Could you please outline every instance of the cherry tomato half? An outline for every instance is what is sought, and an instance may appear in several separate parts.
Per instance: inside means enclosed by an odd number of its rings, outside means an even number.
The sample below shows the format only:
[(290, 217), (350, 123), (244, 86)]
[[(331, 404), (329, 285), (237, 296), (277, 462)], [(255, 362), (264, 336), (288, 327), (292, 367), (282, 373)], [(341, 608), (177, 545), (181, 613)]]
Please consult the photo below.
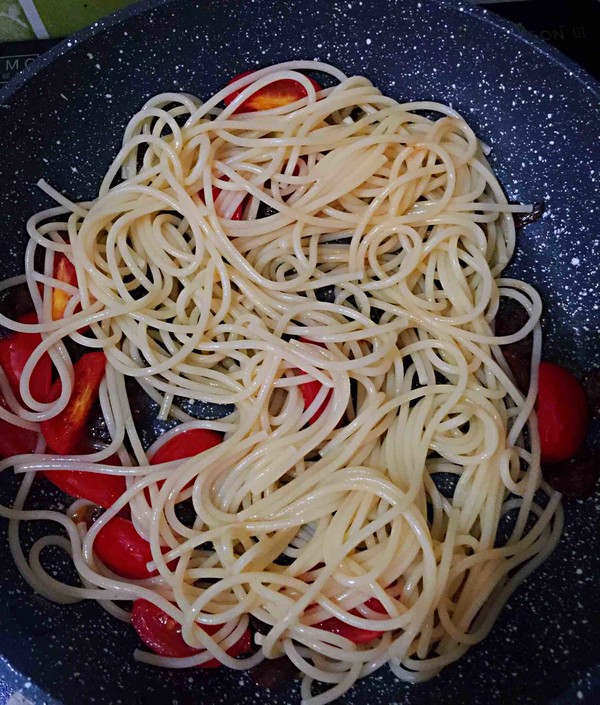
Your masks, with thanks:
[(587, 397), (581, 384), (570, 371), (558, 365), (543, 361), (539, 368), (539, 387), (536, 407), (539, 429), (542, 460), (546, 462), (557, 462), (569, 459), (575, 455), (585, 439), (589, 423), (589, 411)]
[[(181, 632), (181, 625), (154, 604), (143, 599), (138, 599), (133, 603), (132, 618), (132, 623), (142, 642), (155, 653), (163, 656), (180, 658), (199, 654), (202, 650), (197, 650), (189, 646), (183, 639)], [(251, 636), (250, 631), (246, 630), (238, 642), (231, 647), (227, 653), (231, 656), (237, 656), (251, 652)], [(205, 668), (216, 668), (222, 665), (217, 659), (212, 659), (198, 667)], [(220, 627), (211, 625), (201, 625), (207, 634), (211, 635), (217, 632)]]
[[(11, 388), (17, 399), (21, 399), (19, 388), (22, 373), (26, 363), (37, 346), (41, 343), (42, 339), (40, 333), (28, 333), (16, 332), (0, 342), (0, 365), (4, 371)], [(30, 383), (30, 390), (33, 396), (37, 401), (44, 402), (48, 401), (52, 383), (52, 364), (48, 354), (44, 353), (32, 372)], [(38, 324), (37, 315), (33, 312), (17, 318), (18, 322), (26, 324)]]
[[(143, 579), (158, 575), (158, 571), (148, 571), (146, 564), (153, 560), (150, 545), (146, 540), (139, 535), (132, 521), (119, 517), (114, 517), (101, 528), (94, 542), (94, 552), (106, 566), (116, 574), (126, 578), (135, 579)], [(163, 554), (169, 551), (169, 547), (160, 547)], [(175, 566), (177, 561), (173, 561), (168, 565), (172, 570)]]
[[(183, 460), (199, 454), (221, 443), (223, 439), (220, 433), (207, 429), (191, 429), (175, 436), (169, 440), (156, 451), (150, 460), (150, 464), (154, 465), (177, 460)], [(156, 483), (159, 488), (164, 484), (164, 480), (161, 480)], [(184, 489), (193, 485), (193, 480), (187, 483)], [(149, 493), (146, 488), (146, 496), (149, 501)]]
[[(314, 625), (315, 627), (344, 637), (356, 644), (368, 643), (381, 636), (385, 632), (381, 631), (376, 631), (355, 627), (344, 622), (335, 617), (333, 617)], [(375, 598), (371, 598), (364, 604), (374, 611), (382, 614), (386, 614), (385, 607)], [(351, 610), (350, 614), (361, 616), (357, 610)]]
[[(282, 79), (273, 82), (258, 90), (243, 102), (234, 112), (251, 112), (271, 109), (281, 107), (295, 102), (307, 96), (307, 92), (303, 85), (297, 81), (290, 79)], [(245, 88), (234, 91), (224, 99), (225, 104), (229, 105)], [(255, 72), (251, 70), (239, 74), (229, 81), (227, 85), (230, 85), (236, 81)], [(317, 92), (322, 90), (321, 86), (310, 77), (309, 80)]]
[(0, 418), (0, 459), (8, 458), (16, 455), (32, 453), (36, 447), (38, 434), (34, 431), (15, 426)]
[[(94, 403), (98, 397), (100, 384), (104, 376), (106, 364), (106, 358), (103, 352), (91, 352), (83, 355), (74, 365), (74, 382), (71, 397), (65, 408), (56, 416), (41, 423), (41, 430), (49, 447), (53, 452), (64, 455), (76, 452), (81, 443), (86, 431), (86, 423)], [(61, 383), (60, 379), (55, 382), (50, 391), (50, 398), (56, 399), (60, 395)]]
[[(304, 408), (307, 410), (319, 393), (323, 385), (318, 380), (311, 380), (313, 381), (306, 382), (300, 385), (300, 389), (304, 400)], [(329, 390), (325, 399), (322, 404), (313, 415), (308, 424), (314, 424), (320, 417), (330, 401), (332, 390)]]
[[(68, 495), (79, 498), (86, 499), (104, 508), (109, 508), (126, 490), (126, 482), (124, 476), (73, 470), (47, 470), (43, 472), (43, 476)], [(105, 462), (111, 465), (121, 465), (117, 454), (109, 457)]]
[[(55, 256), (53, 274), (54, 278), (64, 283), (74, 286), (78, 285), (75, 267), (64, 253), (57, 253)], [(63, 318), (68, 303), (71, 297), (69, 293), (61, 289), (55, 288), (52, 294), (52, 316), (53, 320), (58, 320)]]
[(191, 429), (173, 437), (158, 449), (151, 458), (150, 464), (155, 465), (176, 460), (186, 459), (203, 452), (221, 443), (223, 439), (221, 434), (215, 431), (208, 429)]

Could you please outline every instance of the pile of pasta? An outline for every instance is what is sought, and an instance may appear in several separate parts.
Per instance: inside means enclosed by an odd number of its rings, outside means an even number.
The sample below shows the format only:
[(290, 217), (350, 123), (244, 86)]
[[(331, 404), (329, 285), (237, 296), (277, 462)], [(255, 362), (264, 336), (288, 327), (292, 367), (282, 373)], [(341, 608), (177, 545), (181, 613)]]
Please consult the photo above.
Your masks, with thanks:
[[(514, 588), (549, 555), (561, 532), (560, 496), (542, 482), (534, 403), (541, 346), (539, 296), (527, 283), (502, 277), (515, 247), (514, 213), (486, 159), (487, 149), (453, 108), (430, 102), (397, 103), (362, 77), (347, 77), (334, 67), (312, 62), (289, 62), (245, 75), (204, 102), (188, 94), (168, 93), (153, 97), (128, 123), (120, 150), (92, 202), (72, 203), (43, 181), (40, 186), (59, 203), (29, 220), (25, 276), (6, 281), (3, 288), (27, 281), (37, 316), (36, 324), (0, 319), (8, 329), (39, 333), (41, 341), (25, 367), (18, 399), (2, 374), (3, 419), (36, 433), (64, 410), (78, 381), (68, 342), (106, 356), (106, 368), (97, 392), (110, 443), (86, 453), (51, 454), (42, 432), (34, 453), (1, 461), (23, 478), (14, 504), (0, 510), (10, 521), (11, 548), (20, 571), (36, 591), (60, 603), (93, 598), (126, 623), (133, 618), (116, 600), (150, 603), (176, 623), (189, 655), (136, 651), (136, 658), (165, 668), (202, 665), (213, 659), (234, 669), (249, 669), (263, 660), (287, 656), (302, 673), (302, 703), (320, 705), (338, 698), (356, 681), (386, 664), (402, 680), (419, 681), (432, 677), (485, 636)], [(25, 508), (36, 473), (55, 469), (124, 477), (124, 492), (92, 522), (80, 518), (92, 502), (79, 498), (66, 513)], [(134, 579), (117, 575), (94, 550), (103, 528), (124, 515), (149, 546), (148, 578)], [(126, 380), (136, 382), (158, 406), (158, 417), (179, 422), (148, 450), (134, 424)], [(199, 428), (220, 434), (218, 443), (190, 457), (151, 463), (161, 446)], [(530, 390), (521, 393), (502, 354), (502, 345), (533, 335)], [(67, 550), (81, 578), (80, 587), (60, 583), (44, 567), (40, 555), (49, 544)], [(61, 393), (51, 400), (36, 399), (27, 380), (44, 354), (50, 356)], [(494, 322), (501, 298), (511, 298), (527, 312), (527, 324), (512, 336), (497, 337)], [(287, 81), (302, 89), (294, 102), (262, 110), (243, 109), (252, 96)], [(18, 535), (21, 522), (44, 519), (63, 527), (24, 552)], [(198, 418), (181, 399), (224, 405), (224, 417)], [(77, 274), (74, 285), (56, 277), (56, 258), (65, 257)], [(52, 316), (57, 290), (68, 296), (60, 319)], [(324, 89), (302, 72), (306, 69), (326, 74)], [(184, 523), (177, 512), (182, 503), (193, 509), (193, 521)], [(248, 654), (231, 650), (249, 633)]]

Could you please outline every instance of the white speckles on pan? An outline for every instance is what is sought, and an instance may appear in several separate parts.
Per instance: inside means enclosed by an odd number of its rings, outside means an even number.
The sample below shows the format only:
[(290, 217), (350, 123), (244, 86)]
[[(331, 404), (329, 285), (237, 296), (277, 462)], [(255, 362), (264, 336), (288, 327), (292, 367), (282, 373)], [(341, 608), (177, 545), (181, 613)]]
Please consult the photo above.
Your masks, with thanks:
[[(523, 231), (512, 271), (538, 287), (546, 304), (546, 356), (583, 368), (600, 364), (597, 332), (600, 326), (600, 217), (597, 193), (599, 108), (597, 86), (583, 72), (490, 14), (457, 3), (428, 0), (228, 0), (176, 0), (131, 7), (118, 23), (105, 21), (62, 44), (2, 92), (0, 118), (4, 149), (0, 167), (0, 235), (3, 247), (0, 276), (20, 272), (26, 218), (48, 202), (34, 184), (42, 177), (75, 198), (92, 197), (115, 152), (128, 119), (150, 94), (173, 89), (209, 96), (231, 76), (250, 67), (292, 58), (317, 58), (332, 62), (348, 73), (364, 73), (385, 92), (401, 99), (439, 99), (462, 112), (493, 150), (491, 157), (511, 199), (522, 201), (546, 200), (546, 216)], [(599, 501), (567, 503), (565, 536), (554, 556), (515, 594), (489, 637), (457, 664), (429, 683), (413, 687), (398, 682), (384, 669), (362, 682), (342, 701), (349, 704), (468, 705), (564, 705), (583, 701), (600, 682), (597, 578), (600, 568)], [(134, 633), (93, 604), (59, 607), (27, 593), (9, 557), (3, 524), (0, 534), (0, 650), (14, 667), (55, 698), (66, 703), (149, 705), (178, 704), (285, 705), (300, 701), (295, 682), (275, 692), (255, 690), (249, 674), (224, 671), (165, 672), (133, 662), (131, 655), (138, 642)], [(38, 507), (60, 500), (59, 493), (42, 484), (33, 499)], [(11, 494), (12, 477), (0, 476), (0, 499)]]

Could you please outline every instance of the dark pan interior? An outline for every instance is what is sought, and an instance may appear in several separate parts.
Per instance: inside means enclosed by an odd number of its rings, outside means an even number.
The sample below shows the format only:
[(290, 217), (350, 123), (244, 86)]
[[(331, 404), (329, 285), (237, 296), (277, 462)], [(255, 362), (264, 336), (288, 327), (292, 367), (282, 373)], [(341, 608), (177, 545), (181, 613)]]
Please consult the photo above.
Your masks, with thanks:
[[(327, 0), (177, 0), (136, 6), (62, 44), (1, 94), (0, 120), (3, 148), (0, 163), (0, 276), (14, 275), (21, 270), (27, 217), (50, 202), (34, 185), (42, 177), (74, 199), (93, 198), (101, 177), (116, 153), (125, 123), (150, 94), (178, 89), (207, 97), (239, 71), (291, 58), (318, 58), (335, 64), (348, 73), (365, 74), (386, 93), (400, 99), (435, 99), (450, 103), (465, 115), (480, 136), (493, 147), (492, 160), (511, 200), (546, 201), (546, 216), (523, 231), (511, 272), (536, 286), (545, 300), (545, 356), (580, 371), (599, 365), (600, 275), (597, 130), (599, 111), (597, 84), (569, 62), (513, 27), (480, 10), (450, 2)], [(598, 534), (599, 496), (595, 500), (566, 502), (566, 532), (554, 556), (515, 593), (489, 638), (433, 681), (416, 687), (397, 682), (385, 669), (358, 684), (342, 703), (427, 705), (516, 703), (541, 705), (574, 703), (600, 684), (600, 627), (597, 582), (600, 565)], [(0, 651), (16, 670), (32, 679), (46, 694), (66, 703), (161, 704), (214, 703), (233, 705), (300, 702), (297, 682), (268, 693), (255, 687), (250, 674), (225, 671), (162, 671), (132, 661), (137, 636), (93, 603), (61, 607), (31, 594), (15, 569), (6, 544), (6, 526), (0, 526)], [(31, 500), (35, 507), (63, 508), (66, 498), (40, 481)], [(6, 502), (15, 488), (11, 472), (0, 478), (0, 500)], [(57, 555), (56, 570), (66, 570)]]

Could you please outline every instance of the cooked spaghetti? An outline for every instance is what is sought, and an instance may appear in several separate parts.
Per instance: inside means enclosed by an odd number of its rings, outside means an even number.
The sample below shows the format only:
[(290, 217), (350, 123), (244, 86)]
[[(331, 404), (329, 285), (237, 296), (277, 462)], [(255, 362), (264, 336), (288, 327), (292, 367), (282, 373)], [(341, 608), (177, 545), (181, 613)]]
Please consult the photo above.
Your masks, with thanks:
[[(501, 277), (515, 247), (514, 212), (528, 209), (508, 202), (486, 159), (487, 149), (453, 108), (430, 102), (401, 103), (383, 95), (364, 77), (348, 77), (324, 63), (291, 62), (253, 72), (203, 102), (188, 94), (166, 93), (151, 99), (126, 127), (122, 146), (93, 201), (73, 204), (43, 181), (39, 185), (60, 204), (29, 219), (25, 275), (4, 282), (3, 289), (27, 281), (38, 323), (0, 319), (9, 330), (42, 334), (25, 367), (17, 394), (0, 371), (4, 403), (0, 418), (31, 433), (62, 413), (78, 383), (67, 342), (105, 353), (107, 365), (98, 396), (111, 443), (82, 455), (49, 453), (42, 433), (33, 452), (1, 461), (24, 478), (11, 507), (2, 507), (15, 561), (32, 589), (59, 603), (92, 598), (125, 622), (132, 618), (115, 600), (149, 601), (179, 623), (189, 656), (166, 656), (138, 650), (135, 658), (160, 666), (182, 668), (217, 660), (230, 668), (243, 669), (286, 654), (302, 673), (302, 703), (327, 704), (386, 663), (400, 679), (417, 682), (430, 678), (487, 635), (509, 594), (550, 554), (562, 530), (561, 498), (542, 481), (534, 404), (541, 347), (539, 295), (526, 283)], [(66, 513), (24, 509), (36, 472), (54, 469), (126, 477), (126, 491), (93, 522), (80, 520), (87, 500), (77, 500)], [(115, 574), (94, 551), (99, 531), (118, 515), (128, 517), (151, 548), (150, 578), (132, 579)], [(159, 417), (180, 422), (148, 450), (133, 423), (125, 379), (132, 378), (159, 406)], [(193, 428), (221, 433), (223, 441), (187, 459), (151, 463), (159, 448)], [(502, 354), (502, 345), (533, 335), (530, 392), (521, 393)], [(302, 98), (279, 107), (247, 113), (244, 100), (285, 78), (302, 86)], [(45, 571), (39, 554), (51, 544), (70, 553), (82, 585), (64, 585)], [(527, 313), (528, 323), (514, 336), (496, 337), (494, 321), (502, 297), (514, 299)], [(59, 391), (49, 400), (34, 397), (30, 375), (44, 354), (50, 354)], [(53, 520), (63, 531), (38, 541), (25, 556), (18, 538), (21, 521)], [(222, 404), (231, 413), (217, 420), (197, 419), (180, 398)], [(253, 652), (240, 659), (228, 653), (247, 630), (251, 618), (264, 626), (252, 635)], [(60, 255), (75, 268), (76, 286), (56, 277), (55, 261)], [(325, 72), (333, 86), (321, 90), (302, 70)], [(175, 510), (184, 502), (193, 506), (193, 523), (183, 524)], [(52, 312), (59, 294), (66, 302), (59, 317)]]

